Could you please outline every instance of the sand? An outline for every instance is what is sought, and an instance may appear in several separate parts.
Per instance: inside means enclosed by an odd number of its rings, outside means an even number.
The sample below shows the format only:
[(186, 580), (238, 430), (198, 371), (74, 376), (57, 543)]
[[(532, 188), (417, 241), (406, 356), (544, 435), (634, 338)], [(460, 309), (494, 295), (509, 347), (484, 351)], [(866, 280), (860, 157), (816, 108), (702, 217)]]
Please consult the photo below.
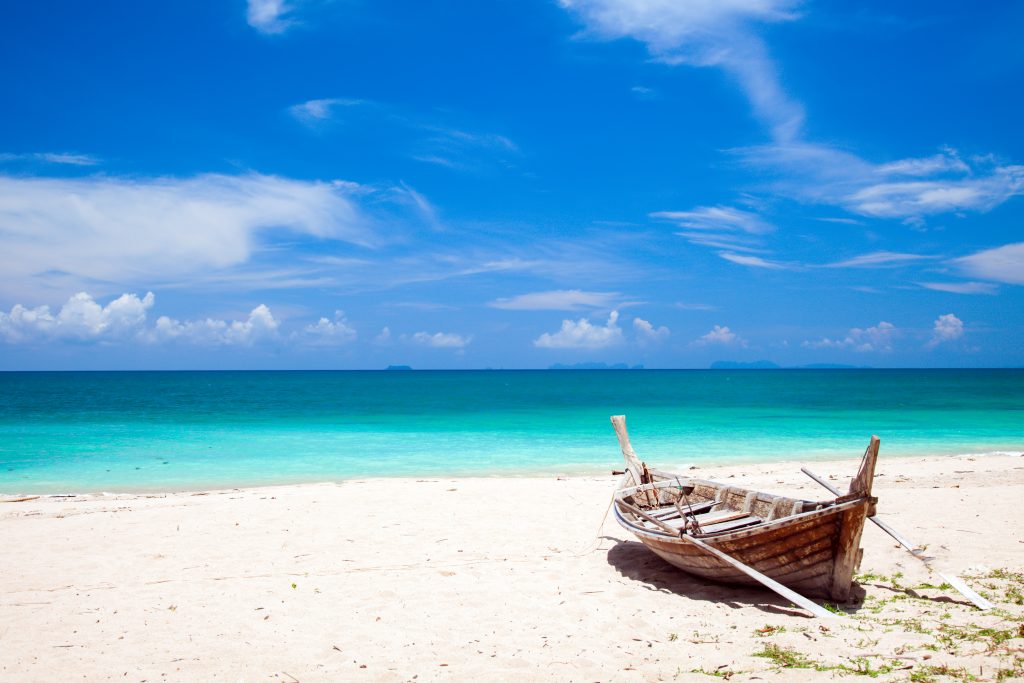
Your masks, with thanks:
[[(872, 524), (865, 530), (860, 599), (843, 607), (846, 619), (814, 620), (769, 591), (716, 585), (678, 572), (635, 542), (605, 514), (616, 478), (381, 479), (236, 490), (150, 495), (85, 495), (0, 503), (0, 536), (4, 553), (0, 583), (0, 680), (262, 681), (555, 680), (577, 681), (736, 680), (823, 680), (860, 672), (878, 673), (878, 680), (989, 680), (1024, 671), (1024, 575), (1024, 532), (1024, 458), (996, 456), (881, 460), (876, 481), (880, 517), (922, 545), (948, 570), (978, 577), (969, 582), (997, 603), (998, 610), (982, 614), (953, 591), (923, 586), (940, 582)], [(812, 498), (829, 497), (792, 464), (703, 469), (699, 475)], [(853, 459), (813, 466), (843, 485), (858, 463)]]

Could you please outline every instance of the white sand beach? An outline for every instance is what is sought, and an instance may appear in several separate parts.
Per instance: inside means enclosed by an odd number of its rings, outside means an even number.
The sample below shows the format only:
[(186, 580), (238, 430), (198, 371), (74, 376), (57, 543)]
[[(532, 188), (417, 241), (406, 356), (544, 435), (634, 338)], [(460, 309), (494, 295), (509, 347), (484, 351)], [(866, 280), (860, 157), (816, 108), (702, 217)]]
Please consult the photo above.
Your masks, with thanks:
[[(52, 497), (0, 503), (0, 531), (4, 552), (0, 586), (0, 679), (7, 681), (106, 680), (132, 681), (511, 680), (623, 681), (692, 680), (823, 680), (858, 672), (877, 674), (879, 680), (1008, 680), (1024, 672), (1024, 458), (964, 457), (880, 460), (875, 486), (880, 516), (938, 558), (938, 565), (964, 575), (998, 607), (981, 613), (953, 590), (923, 587), (941, 582), (872, 524), (864, 530), (860, 596), (842, 620), (814, 620), (767, 590), (725, 587), (682, 574), (646, 550), (606, 515), (616, 477), (571, 478), (381, 479), (197, 493)], [(699, 475), (817, 499), (829, 496), (791, 464), (705, 468)], [(813, 469), (843, 482), (858, 462), (814, 463)]]

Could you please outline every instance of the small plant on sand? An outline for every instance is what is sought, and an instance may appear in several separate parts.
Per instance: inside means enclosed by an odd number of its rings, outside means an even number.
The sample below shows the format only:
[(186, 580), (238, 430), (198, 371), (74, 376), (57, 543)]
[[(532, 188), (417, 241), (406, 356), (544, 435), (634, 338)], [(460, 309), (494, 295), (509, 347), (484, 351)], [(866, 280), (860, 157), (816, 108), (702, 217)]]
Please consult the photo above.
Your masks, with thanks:
[[(703, 667), (691, 669), (689, 673), (696, 673), (728, 680), (737, 673), (744, 673), (742, 672), (729, 670), (724, 664), (723, 666), (717, 669), (709, 670)], [(681, 670), (677, 672), (676, 677), (683, 673)]]
[(785, 626), (766, 625), (758, 629), (755, 629), (754, 634), (755, 637), (769, 637), (786, 631)]
[(777, 667), (784, 668), (815, 668), (815, 662), (802, 653), (792, 648), (781, 647), (773, 643), (765, 643), (760, 651), (753, 653), (753, 656), (765, 658), (771, 660)]
[(678, 634), (674, 632), (668, 634), (668, 641), (673, 642), (678, 640)]
[(945, 677), (960, 681), (968, 682), (979, 680), (975, 676), (971, 674), (963, 667), (955, 668), (946, 665), (934, 666), (930, 665), (919, 668), (911, 673), (909, 680), (914, 683), (932, 683), (938, 680), (939, 677)]

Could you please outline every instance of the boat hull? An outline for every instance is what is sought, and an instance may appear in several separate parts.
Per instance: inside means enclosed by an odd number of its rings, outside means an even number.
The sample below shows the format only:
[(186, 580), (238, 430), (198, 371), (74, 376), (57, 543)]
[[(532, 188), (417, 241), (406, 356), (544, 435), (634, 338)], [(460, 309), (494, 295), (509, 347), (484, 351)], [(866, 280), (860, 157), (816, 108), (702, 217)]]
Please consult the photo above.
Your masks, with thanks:
[[(790, 517), (754, 528), (702, 539), (706, 543), (786, 586), (803, 594), (816, 597), (845, 600), (848, 596), (852, 570), (856, 572), (856, 561), (848, 570), (836, 564), (842, 556), (843, 538), (858, 539), (869, 507), (869, 501), (854, 501), (846, 504)], [(756, 581), (741, 571), (685, 540), (639, 529), (624, 518), (616, 507), (616, 517), (621, 525), (636, 535), (641, 542), (667, 562), (688, 573), (718, 582), (741, 585), (759, 585)]]

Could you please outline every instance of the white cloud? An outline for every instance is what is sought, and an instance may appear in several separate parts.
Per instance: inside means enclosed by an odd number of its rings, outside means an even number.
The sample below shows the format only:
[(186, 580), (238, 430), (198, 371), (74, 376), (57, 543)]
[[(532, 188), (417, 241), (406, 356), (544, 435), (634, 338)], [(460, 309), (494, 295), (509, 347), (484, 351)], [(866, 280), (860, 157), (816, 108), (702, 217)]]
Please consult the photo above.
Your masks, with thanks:
[(747, 342), (736, 333), (726, 326), (714, 325), (713, 329), (693, 342), (697, 346), (719, 345), (728, 346), (739, 346), (743, 347), (747, 346)]
[(376, 343), (383, 344), (390, 342), (392, 336), (389, 327), (386, 326), (381, 329), (380, 333), (376, 336), (374, 340)]
[(19, 161), (35, 161), (55, 164), (77, 166), (93, 166), (99, 164), (99, 160), (94, 156), (85, 154), (69, 152), (37, 152), (35, 153), (0, 153), (0, 162)]
[(1024, 193), (1024, 165), (998, 165), (990, 158), (973, 159), (970, 165), (959, 158), (954, 150), (946, 149), (942, 154), (881, 164), (874, 164), (853, 154), (826, 145), (797, 141), (733, 150), (749, 165), (763, 171), (769, 169), (784, 176), (773, 184), (773, 190), (809, 202), (838, 206), (865, 217), (899, 219), (919, 226), (927, 216), (964, 211), (985, 212), (1013, 197)]
[(961, 160), (956, 150), (947, 147), (943, 152), (929, 157), (904, 159), (884, 164), (877, 167), (876, 172), (881, 175), (904, 175), (918, 177), (925, 177), (936, 174), (952, 172), (966, 174), (970, 172), (970, 167)]
[(563, 320), (559, 331), (552, 333), (543, 333), (533, 342), (534, 346), (541, 348), (580, 348), (593, 349), (609, 347), (621, 343), (623, 339), (622, 329), (617, 325), (618, 311), (612, 311), (605, 325), (601, 326), (593, 325), (587, 318), (582, 318), (576, 321), (568, 320)]
[(798, 3), (791, 0), (610, 0), (561, 0), (562, 6), (575, 13), (585, 24), (589, 33), (601, 39), (612, 40), (628, 37), (643, 42), (654, 57), (669, 64), (687, 63), (696, 66), (718, 66), (737, 82), (746, 95), (756, 115), (767, 123), (776, 139), (789, 140), (798, 134), (804, 118), (802, 106), (788, 97), (781, 84), (777, 70), (760, 38), (750, 30), (750, 25), (759, 22), (776, 22), (794, 19), (796, 15), (792, 10)]
[(727, 252), (718, 252), (718, 256), (723, 259), (739, 265), (767, 269), (791, 269), (792, 266), (778, 262), (768, 260), (754, 256), (738, 254), (725, 251)]
[(916, 283), (921, 287), (937, 291), (971, 295), (978, 294), (993, 295), (998, 293), (999, 289), (998, 285), (992, 283), (967, 281), (968, 282), (922, 282)]
[(325, 98), (323, 99), (315, 99), (291, 106), (287, 109), (297, 120), (311, 127), (333, 118), (337, 109), (345, 107), (353, 107), (367, 104), (366, 100), (343, 98)]
[(934, 257), (915, 254), (884, 251), (879, 251), (858, 256), (838, 262), (827, 264), (826, 267), (835, 268), (857, 268), (890, 267)]
[(656, 327), (648, 321), (638, 317), (633, 319), (633, 327), (638, 340), (641, 343), (662, 341), (670, 336), (670, 329), (664, 326)]
[(688, 211), (661, 211), (648, 214), (653, 218), (671, 221), (682, 227), (694, 230), (714, 232), (738, 232), (756, 235), (766, 234), (775, 231), (774, 226), (765, 221), (761, 217), (754, 213), (726, 206), (717, 206), (711, 207), (701, 206)]
[(980, 251), (965, 257), (957, 258), (953, 262), (962, 271), (970, 276), (1010, 284), (1024, 284), (1024, 242), (1018, 242), (991, 249)]
[(600, 308), (612, 306), (621, 296), (618, 292), (594, 292), (578, 290), (555, 290), (550, 291), (530, 293), (508, 298), (500, 298), (489, 303), (490, 307), (509, 310), (564, 310), (569, 311), (584, 308)]
[(345, 344), (355, 340), (357, 336), (357, 332), (346, 319), (343, 312), (339, 310), (335, 312), (333, 321), (322, 316), (316, 324), (311, 324), (304, 327), (300, 337), (303, 342), (312, 346), (329, 346)]
[[(372, 196), (370, 191), (352, 183), (295, 180), (257, 174), (235, 176), (208, 174), (183, 179), (94, 176), (82, 178), (0, 177), (0, 231), (5, 237), (0, 255), (0, 291), (31, 286), (43, 287), (47, 281), (58, 280), (62, 288), (83, 286), (91, 282), (152, 282), (234, 266), (248, 260), (259, 244), (260, 233), (274, 228), (314, 237), (368, 245), (376, 242), (377, 219), (363, 211), (359, 202)], [(402, 200), (407, 194), (399, 188), (386, 194), (385, 201)]]
[(259, 342), (277, 339), (279, 324), (266, 305), (260, 304), (252, 310), (246, 320), (229, 321), (218, 319), (208, 319), (181, 322), (166, 316), (158, 318), (153, 329), (148, 331), (145, 336), (146, 340), (155, 343), (174, 341), (199, 345), (230, 346), (234, 345), (249, 346)]
[(893, 339), (897, 332), (895, 326), (882, 320), (878, 325), (864, 329), (858, 328), (851, 328), (846, 337), (839, 339), (823, 338), (817, 341), (803, 341), (802, 346), (806, 348), (817, 349), (851, 349), (858, 352), (891, 352)]
[(38, 339), (75, 339), (88, 340), (125, 338), (140, 331), (146, 320), (146, 311), (154, 305), (155, 297), (151, 291), (141, 298), (134, 294), (124, 294), (104, 306), (100, 305), (87, 293), (81, 292), (70, 297), (55, 316), (46, 305), (29, 309), (17, 303), (8, 314), (0, 311), (0, 336), (9, 342), (15, 343)]
[(250, 26), (263, 33), (272, 34), (282, 33), (295, 23), (287, 16), (292, 10), (291, 4), (283, 0), (248, 0), (247, 11), (247, 21)]
[(672, 305), (678, 309), (682, 310), (703, 311), (712, 311), (717, 310), (717, 307), (709, 304), (684, 302), (677, 302)]
[(934, 322), (932, 336), (926, 345), (927, 348), (933, 348), (943, 343), (955, 341), (963, 336), (964, 332), (964, 326), (962, 321), (953, 314), (940, 315)]
[(850, 210), (865, 216), (885, 218), (916, 218), (955, 211), (987, 211), (1013, 196), (1024, 192), (1024, 165), (996, 168), (990, 175), (981, 177), (881, 183), (867, 186), (851, 194), (847, 199)]
[(451, 348), (462, 349), (472, 342), (472, 337), (468, 337), (453, 333), (446, 333), (440, 332), (432, 334), (425, 332), (417, 332), (410, 337), (414, 342), (425, 345), (437, 348)]

